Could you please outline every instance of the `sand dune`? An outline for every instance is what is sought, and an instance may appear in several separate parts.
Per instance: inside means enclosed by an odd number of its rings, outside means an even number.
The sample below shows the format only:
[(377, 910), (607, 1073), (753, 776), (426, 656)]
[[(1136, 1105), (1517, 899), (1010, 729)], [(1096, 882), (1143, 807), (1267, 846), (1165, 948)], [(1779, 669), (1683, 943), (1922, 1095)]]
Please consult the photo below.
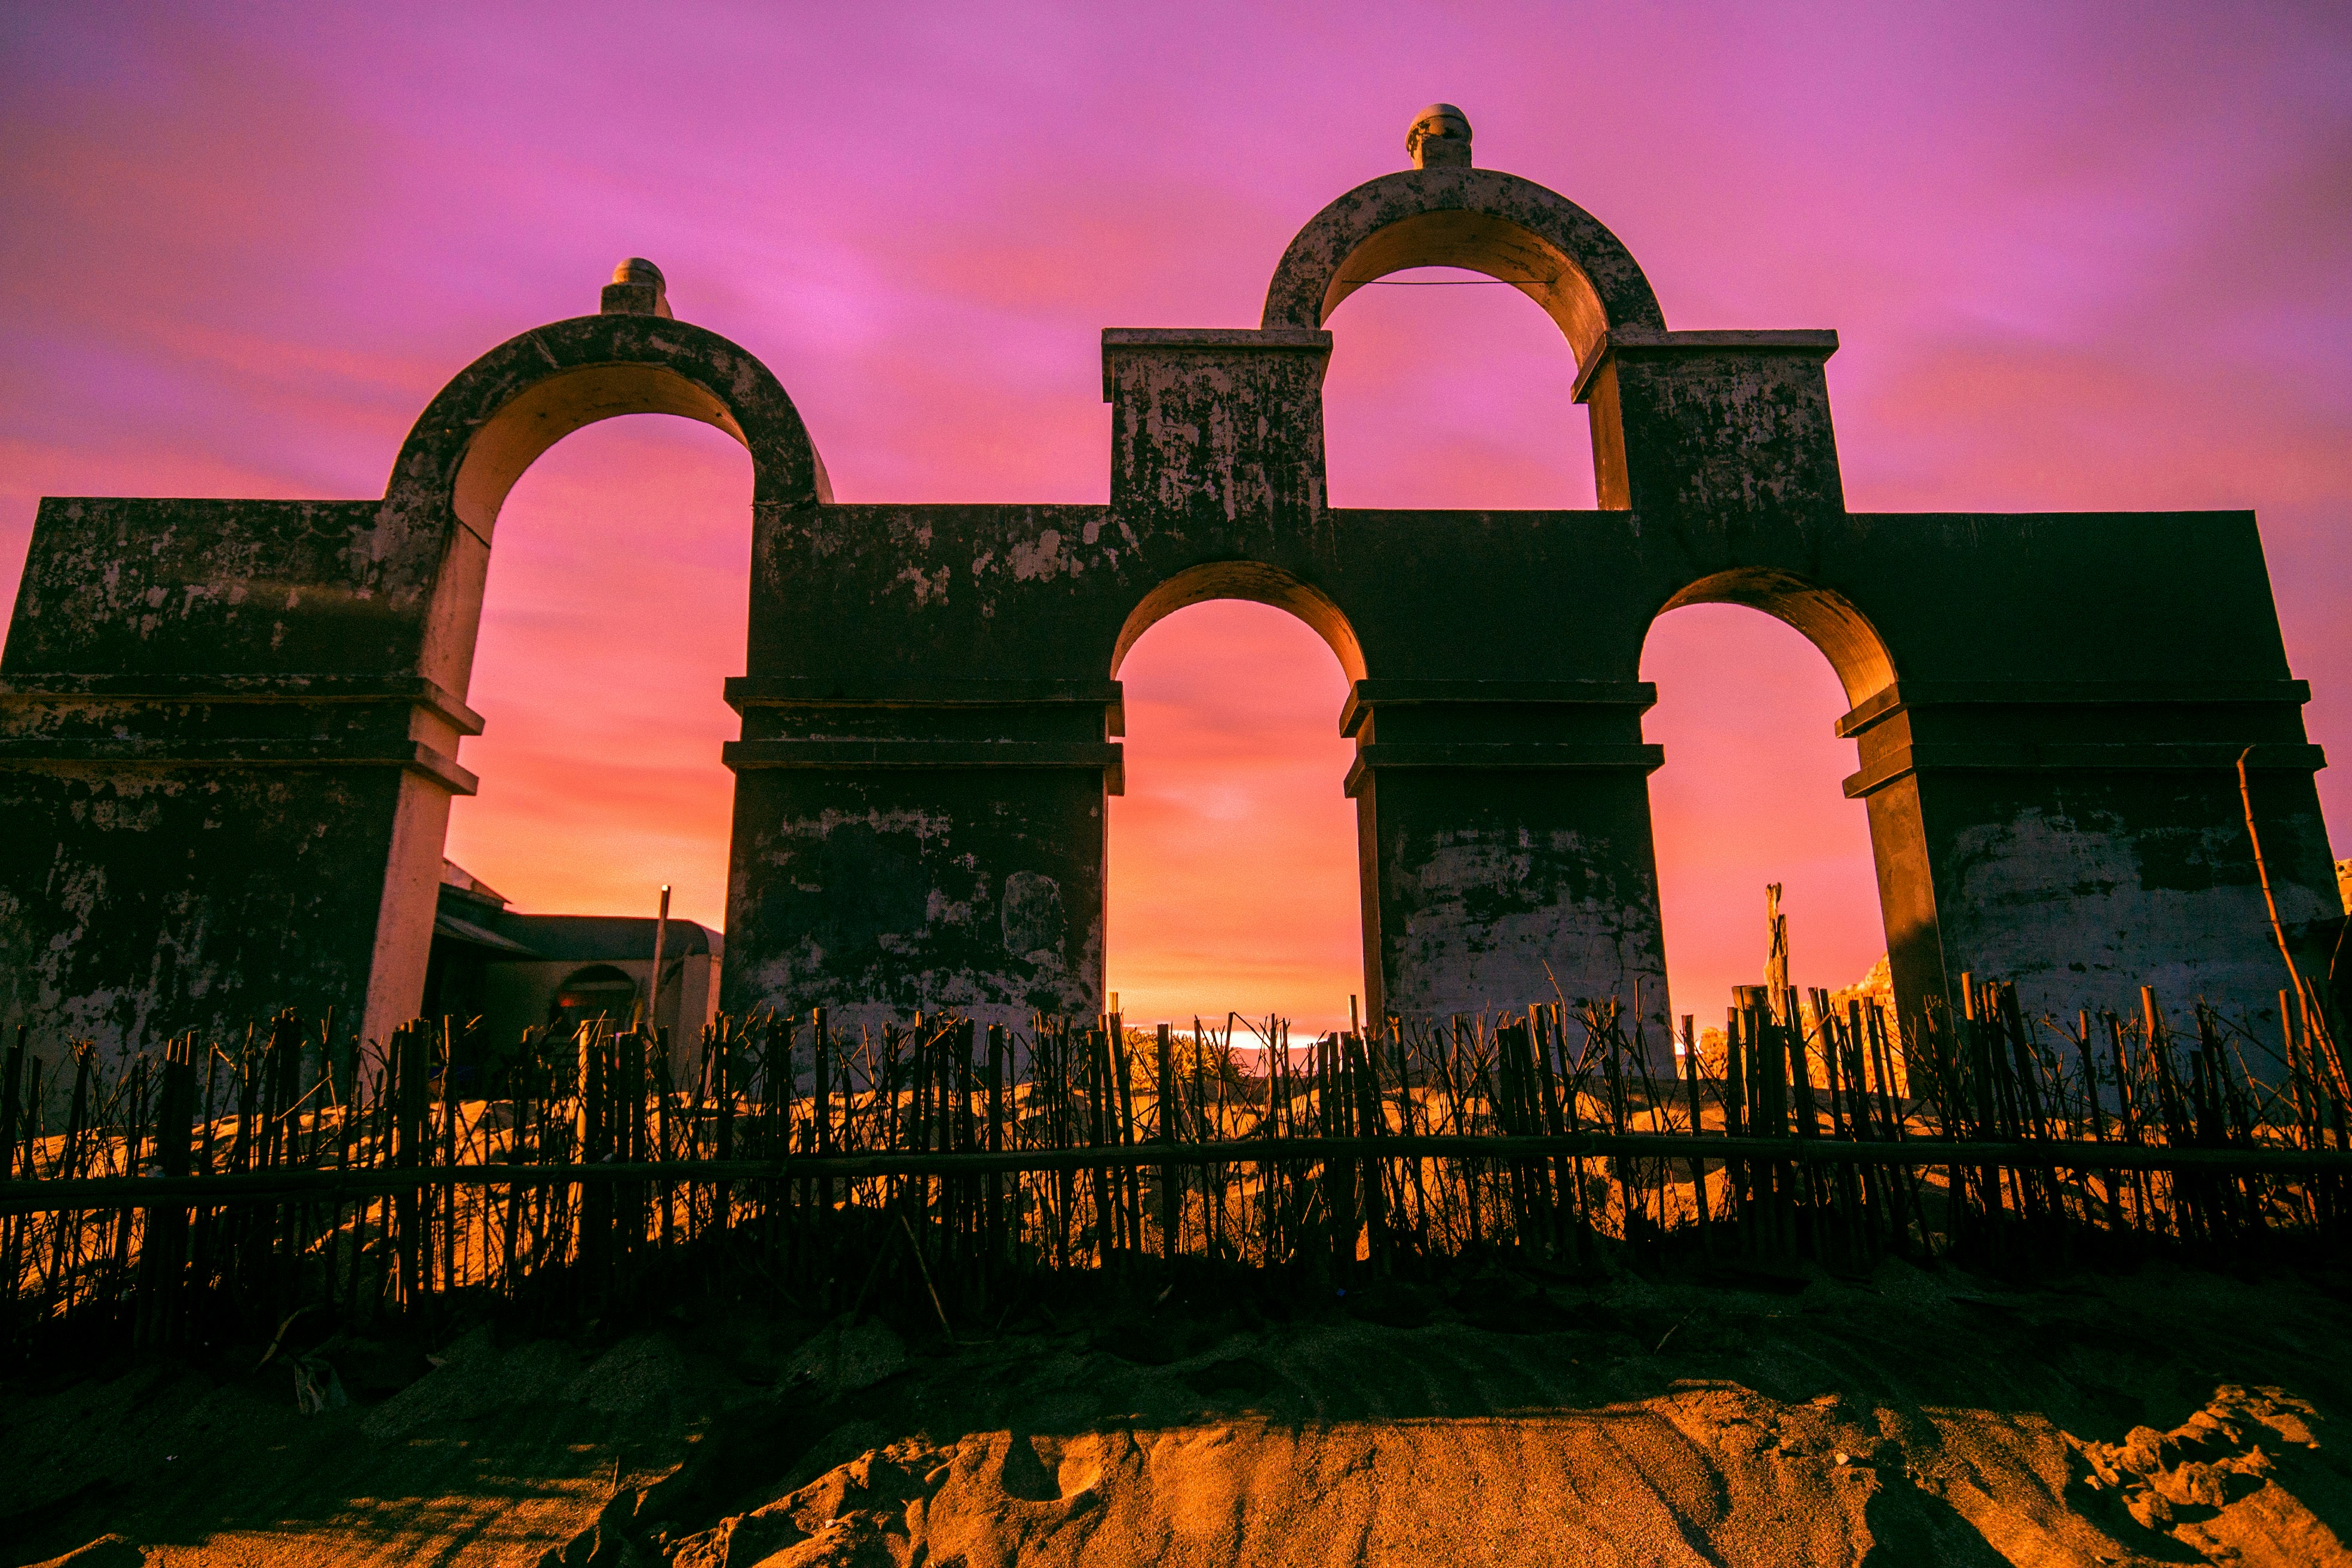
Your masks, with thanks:
[(2152, 1270), (2021, 1292), (1891, 1263), (1868, 1281), (1752, 1278), (1734, 1282), (1573, 1281), (1497, 1270), (1446, 1289), (1373, 1286), (1302, 1313), (1293, 1300), (1200, 1280), (1156, 1303), (1029, 1316), (981, 1345), (912, 1339), (877, 1321), (821, 1326), (742, 1309), (603, 1344), (461, 1334), (429, 1361), (341, 1335), (310, 1348), (351, 1403), (300, 1417), (289, 1369), (139, 1368), (6, 1397), (0, 1534), (15, 1563), (68, 1557), (81, 1563), (675, 1563), (677, 1568), (1101, 1563), (2352, 1563), (2352, 1454), (2347, 1303), (2321, 1282)]

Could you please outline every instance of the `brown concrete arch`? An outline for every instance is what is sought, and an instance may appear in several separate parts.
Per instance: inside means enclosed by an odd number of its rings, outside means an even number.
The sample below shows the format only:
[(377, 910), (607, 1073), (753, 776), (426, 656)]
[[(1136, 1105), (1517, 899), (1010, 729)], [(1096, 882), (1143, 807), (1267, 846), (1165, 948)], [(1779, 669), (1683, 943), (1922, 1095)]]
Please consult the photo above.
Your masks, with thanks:
[[(2142, 982), (2273, 1024), (2280, 961), (2234, 770), (2251, 753), (2277, 916), (2292, 942), (2332, 941), (2340, 916), (2299, 708), (2250, 514), (1868, 515), (1846, 509), (1825, 370), (1833, 331), (1667, 330), (1649, 282), (1619, 240), (1581, 208), (1528, 180), (1469, 166), (1467, 119), (1440, 106), (1408, 138), (1417, 164), (1340, 195), (1300, 230), (1273, 273), (1259, 328), (1106, 329), (1110, 483), (1107, 506), (835, 506), (801, 418), (765, 366), (730, 342), (669, 319), (658, 271), (633, 258), (604, 291), (605, 314), (547, 325), (496, 348), (450, 383), (418, 419), (381, 500), (44, 500), (0, 674), (0, 946), (53, 957), (0, 978), (0, 1022), (128, 1045), (194, 1026), (230, 1032), (288, 1004), (387, 1028), (416, 1003), (447, 800), (473, 786), (456, 756), (489, 540), (507, 490), (564, 433), (627, 412), (697, 417), (740, 439), (755, 468), (746, 674), (727, 689), (742, 715), (729, 900), (728, 1006), (826, 1007), (845, 1022), (950, 1008), (991, 1023), (1100, 1010), (1107, 798), (1120, 787), (1118, 662), (1146, 626), (1183, 605), (1228, 595), (1279, 605), (1316, 626), (1347, 668), (1366, 914), (1366, 994), (1374, 1012), (1436, 1017), (1566, 994), (1642, 999), (1654, 1027), (1666, 1013), (1646, 776), (1663, 757), (1640, 737), (1639, 646), (1655, 615), (1683, 603), (1736, 601), (1777, 616), (1820, 646), (1845, 684), (1859, 767), (1844, 792), (1869, 804), (1897, 992), (1913, 1006), (1949, 998), (1948, 973), (2013, 977), (2036, 1008), (2127, 1003)], [(1430, 264), (1480, 270), (1534, 298), (1570, 342), (1592, 427), (1599, 511), (1346, 510), (1328, 505), (1321, 393), (1335, 307), (1383, 274)]]
[[(1702, 604), (1737, 604), (1766, 614), (1796, 630), (1825, 658), (1839, 679), (1851, 710), (1895, 689), (1897, 664), (1886, 638), (1860, 606), (1846, 595), (1792, 570), (1749, 564), (1713, 571), (1690, 582), (1666, 598), (1642, 630), (1642, 648), (1660, 617), (1682, 606)], [(1865, 800), (1882, 923), (1899, 990), (1910, 1007), (1920, 996), (1943, 994), (1945, 986), (1932, 868), (1920, 815), (1906, 795), (1887, 793)], [(1661, 922), (1661, 942), (1672, 940)]]
[(1664, 316), (1645, 275), (1621, 240), (1589, 213), (1543, 185), (1499, 171), (1457, 166), (1402, 171), (1361, 184), (1324, 207), (1294, 238), (1273, 275), (1262, 316), (1262, 328), (1320, 328), (1349, 293), (1396, 270), (1441, 265), (1477, 271), (1510, 284), (1536, 301), (1562, 330), (1580, 366), (1589, 363), (1605, 332), (1632, 326), (1664, 331)]
[(1276, 565), (1246, 559), (1208, 563), (1192, 566), (1163, 581), (1139, 601), (1122, 625), (1112, 652), (1109, 673), (1114, 680), (1130, 648), (1155, 623), (1183, 608), (1211, 600), (1239, 599), (1265, 605), (1289, 612), (1317, 633), (1328, 646), (1351, 682), (1368, 678), (1361, 645), (1343, 611), (1323, 592)]
[(831, 500), (829, 480), (798, 412), (772, 373), (757, 357), (715, 332), (661, 316), (612, 314), (562, 321), (520, 335), (485, 353), (450, 381), (420, 415), (395, 462), (383, 509), (403, 533), (438, 535), (442, 547), (427, 608), (420, 672), (460, 697), (467, 691), (495, 520), (513, 485), (557, 440), (588, 425), (631, 414), (667, 414), (709, 423), (742, 443), (752, 458), (754, 510), (803, 508)]
[[(797, 411), (771, 371), (751, 353), (709, 331), (656, 314), (612, 313), (558, 321), (509, 340), (480, 357), (449, 382), (419, 416), (395, 462), (380, 518), (387, 535), (438, 543), (425, 596), (416, 672), (462, 702), (468, 690), (497, 516), (516, 481), (555, 442), (591, 424), (631, 414), (669, 414), (712, 425), (743, 444), (753, 461), (753, 515), (816, 506), (831, 498), (826, 475)], [(368, 1027), (385, 1028), (406, 1014), (423, 981), (450, 793), (413, 776), (403, 784), (377, 931)], [(457, 736), (438, 737), (454, 752)]]
[[(1274, 272), (1262, 317), (1262, 331), (1319, 329), (1349, 294), (1391, 273), (1417, 267), (1447, 266), (1480, 272), (1515, 288), (1536, 302), (1562, 331), (1579, 366), (1577, 398), (1590, 405), (1596, 489), (1603, 508), (1624, 510), (1633, 503), (1628, 427), (1612, 350), (1623, 342), (1657, 343), (1685, 335), (1667, 334), (1662, 310), (1642, 268), (1614, 234), (1573, 202), (1530, 180), (1459, 163), (1399, 172), (1360, 185), (1326, 206), (1295, 237)], [(1636, 408), (1636, 442), (1648, 432)]]
[(1843, 594), (1788, 572), (1766, 567), (1741, 567), (1713, 573), (1682, 588), (1659, 607), (1658, 616), (1685, 605), (1706, 603), (1738, 604), (1759, 610), (1799, 631), (1824, 656), (1839, 677), (1851, 707), (1855, 706), (1895, 684), (1896, 672), (1893, 657), (1883, 637), (1860, 608)]

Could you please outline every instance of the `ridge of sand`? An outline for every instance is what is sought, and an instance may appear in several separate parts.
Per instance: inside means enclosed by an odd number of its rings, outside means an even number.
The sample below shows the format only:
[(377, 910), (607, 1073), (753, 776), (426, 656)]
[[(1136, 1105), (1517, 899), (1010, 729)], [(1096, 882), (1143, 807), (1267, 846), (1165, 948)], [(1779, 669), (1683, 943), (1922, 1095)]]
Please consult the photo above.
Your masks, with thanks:
[(42, 1562), (81, 1542), (85, 1568), (148, 1563), (672, 1563), (680, 1568), (1052, 1563), (2352, 1563), (2352, 1437), (2346, 1435), (2352, 1307), (2324, 1281), (2153, 1269), (2026, 1291), (1891, 1262), (1867, 1281), (1752, 1279), (1759, 1289), (1490, 1272), (1447, 1288), (1375, 1286), (1302, 1315), (1281, 1300), (1202, 1289), (960, 1347), (869, 1321), (818, 1326), (741, 1311), (599, 1345), (463, 1333), (423, 1368), (394, 1349), (337, 1338), (311, 1352), (351, 1392), (349, 1407), (296, 1415), (293, 1374), (153, 1366), (0, 1400), (0, 1563)]

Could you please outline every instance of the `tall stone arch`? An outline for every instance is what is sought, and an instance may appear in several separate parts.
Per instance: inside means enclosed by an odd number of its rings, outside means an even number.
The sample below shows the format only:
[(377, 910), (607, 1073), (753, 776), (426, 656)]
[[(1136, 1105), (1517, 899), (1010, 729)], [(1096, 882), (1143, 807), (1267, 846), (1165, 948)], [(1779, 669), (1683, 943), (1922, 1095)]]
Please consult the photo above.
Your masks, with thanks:
[[(845, 1004), (1099, 1007), (1104, 795), (1119, 787), (1118, 695), (1100, 658), (1174, 604), (1215, 595), (1259, 598), (1347, 626), (1352, 691), (1339, 722), (1359, 748), (1344, 786), (1359, 802), (1368, 997), (1376, 1010), (1424, 1015), (1574, 995), (1635, 998), (1653, 1026), (1668, 1017), (1646, 780), (1663, 754), (1641, 738), (1640, 647), (1656, 614), (1703, 598), (1752, 604), (1807, 634), (1841, 673), (1859, 766), (1846, 790), (1867, 803), (1899, 993), (1915, 1010), (1971, 970), (2016, 979), (2034, 1005), (2126, 1005), (2141, 979), (2263, 1015), (2280, 976), (2237, 806), (2233, 760), (2248, 756), (2290, 937), (2325, 926), (2330, 876), (2305, 743), (2251, 519), (2231, 514), (2051, 518), (1869, 516), (1846, 510), (1824, 369), (1838, 342), (1830, 331), (1670, 331), (1641, 268), (1597, 219), (1533, 182), (1466, 165), (1466, 125), (1458, 156), (1368, 182), (1310, 219), (1276, 266), (1257, 329), (1109, 329), (1102, 342), (1113, 436), (1107, 508), (824, 508), (781, 521), (754, 600), (792, 577), (829, 584), (843, 617), (799, 616), (747, 686), (745, 761), (804, 771), (738, 830), (732, 1003), (822, 994)], [(1349, 510), (1328, 505), (1321, 395), (1332, 310), (1355, 289), (1402, 268), (1444, 264), (1479, 269), (1528, 291), (1561, 328), (1592, 420), (1601, 511)], [(841, 936), (864, 957), (808, 942), (763, 971), (755, 955), (824, 919), (837, 881), (782, 876), (835, 822), (906, 837), (898, 917)], [(985, 911), (1013, 875), (1055, 880), (1068, 938), (1050, 975), (1002, 951)], [(761, 833), (803, 847), (761, 864), (743, 858)], [(2069, 611), (2052, 601), (2095, 577), (2114, 590)], [(880, 648), (845, 658), (857, 626), (888, 626)], [(806, 908), (760, 921), (788, 882)], [(2157, 627), (2194, 619), (2193, 652)]]
[(819, 503), (829, 495), (821, 464), (789, 397), (758, 359), (711, 331), (670, 319), (657, 274), (636, 262), (597, 315), (554, 321), (495, 347), (448, 382), (410, 430), (381, 500), (300, 502), (53, 499), (44, 500), (0, 675), (0, 782), (11, 830), (0, 860), (0, 997), (52, 1049), (68, 1037), (132, 1048), (192, 1026), (226, 1039), (282, 1006), (335, 1016), (376, 1038), (415, 1013), (424, 984), (450, 799), (477, 787), (457, 752), (483, 723), (466, 703), (491, 539), (500, 504), (530, 463), (572, 429), (629, 413), (677, 414), (726, 429), (751, 453), (754, 513)]
[[(1108, 796), (1121, 788), (1119, 655), (1158, 615), (1205, 596), (1265, 598), (1322, 629), (1353, 680), (1339, 725), (1358, 745), (1343, 787), (1357, 799), (1371, 1010), (1414, 1016), (1614, 995), (1657, 1026), (1669, 1016), (1648, 804), (1640, 647), (1658, 613), (1702, 598), (1750, 603), (1805, 631), (1839, 668), (1876, 853), (1899, 995), (1910, 1009), (1949, 996), (1962, 971), (2017, 980), (2031, 1006), (2128, 1005), (2143, 981), (2262, 1023), (2285, 977), (2275, 942), (2318, 943), (2340, 921), (2306, 741), (2251, 514), (1861, 514), (1846, 509), (1826, 384), (1832, 331), (1672, 331), (1633, 258), (1590, 214), (1528, 180), (1469, 166), (1467, 121), (1434, 110), (1415, 127), (1415, 168), (1360, 185), (1309, 221), (1279, 260), (1257, 328), (1109, 329), (1102, 341), (1111, 497), (1106, 506), (835, 504), (791, 401), (747, 353), (668, 318), (657, 281), (625, 277), (602, 314), (528, 332), (477, 362), (427, 407), (380, 502), (45, 500), (0, 675), (0, 860), (6, 1022), (133, 1043), (185, 1027), (231, 1028), (276, 1005), (339, 1006), (378, 1031), (415, 1002), (422, 961), (401, 949), (451, 794), (472, 786), (456, 758), (484, 554), (506, 486), (565, 429), (623, 411), (701, 417), (743, 438), (756, 469), (748, 658), (727, 695), (740, 713), (723, 1005), (829, 1007), (845, 1024), (943, 1008), (997, 1023), (1101, 1009)], [(1433, 263), (1483, 269), (1530, 293), (1562, 328), (1593, 425), (1600, 510), (1338, 510), (1327, 503), (1321, 392), (1335, 305), (1388, 270)], [(2238, 783), (2242, 763), (2279, 920), (2267, 917)]]
[(389, 525), (441, 542), (419, 656), (421, 673), (463, 695), (467, 683), (491, 541), (504, 500), (529, 467), (565, 436), (599, 421), (639, 413), (690, 418), (721, 430), (745, 447), (753, 465), (753, 512), (821, 504), (831, 500), (830, 482), (797, 410), (771, 371), (751, 353), (709, 330), (648, 311), (615, 311), (554, 322), (509, 340), (487, 353), (452, 379), (422, 412), (396, 458), (382, 510)]
[[(608, 310), (547, 325), (498, 345), (458, 374), (427, 405), (401, 447), (381, 510), (386, 530), (436, 541), (437, 562), (424, 605), (414, 673), (431, 686), (466, 699), (497, 519), (512, 487), (537, 459), (568, 434), (606, 419), (646, 413), (689, 418), (719, 429), (744, 446), (752, 461), (752, 517), (831, 500), (829, 479), (795, 406), (768, 367), (747, 351), (706, 329), (673, 319), (657, 281), (650, 301), (625, 282), (607, 290)], [(372, 1032), (413, 1015), (424, 984), (451, 792), (414, 769), (403, 775), (366, 1015)]]
[[(1580, 369), (1596, 362), (1612, 338), (1665, 331), (1663, 313), (1643, 270), (1613, 233), (1577, 205), (1529, 180), (1463, 163), (1403, 171), (1370, 181), (1336, 199), (1307, 224), (1287, 247), (1270, 282), (1261, 321), (1265, 330), (1322, 328), (1350, 294), (1393, 273), (1415, 268), (1451, 267), (1482, 273), (1528, 296), (1557, 325)], [(1603, 382), (1591, 414), (1596, 487), (1602, 506), (1622, 509), (1627, 502), (1622, 422), (1615, 415), (1612, 384)]]

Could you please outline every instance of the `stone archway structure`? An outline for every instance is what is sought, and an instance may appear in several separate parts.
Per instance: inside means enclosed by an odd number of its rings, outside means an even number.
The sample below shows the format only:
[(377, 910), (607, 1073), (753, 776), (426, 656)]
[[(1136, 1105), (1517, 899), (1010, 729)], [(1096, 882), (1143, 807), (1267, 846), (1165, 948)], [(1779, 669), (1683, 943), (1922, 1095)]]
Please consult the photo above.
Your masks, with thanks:
[[(1102, 1008), (1107, 796), (1121, 789), (1118, 661), (1155, 619), (1202, 598), (1244, 597), (1288, 608), (1325, 637), (1353, 683), (1339, 725), (1355, 740), (1368, 998), (1375, 1014), (1434, 1015), (1570, 995), (1642, 997), (1654, 1025), (1668, 1016), (1647, 794), (1641, 644), (1658, 613), (1700, 600), (1750, 604), (1803, 631), (1839, 671), (1859, 765), (1845, 789), (1867, 802), (1898, 994), (1913, 1007), (1970, 972), (2015, 979), (2032, 1006), (2126, 1005), (2142, 982), (2260, 1018), (2284, 981), (2247, 837), (2235, 769), (2243, 756), (2288, 939), (2316, 941), (2337, 909), (2307, 743), (2251, 513), (1866, 515), (1845, 509), (1824, 373), (1831, 331), (1671, 331), (1641, 268), (1601, 224), (1554, 192), (1470, 163), (1467, 121), (1436, 105), (1410, 138), (1415, 166), (1349, 191), (1309, 221), (1278, 263), (1255, 329), (1107, 330), (1101, 350), (1113, 431), (1108, 506), (838, 504), (783, 389), (742, 349), (669, 319), (657, 275), (625, 269), (604, 310), (515, 338), (459, 375), (420, 418), (381, 502), (45, 500), (0, 675), (0, 784), (16, 832), (0, 853), (6, 1020), (127, 1043), (289, 1005), (360, 1010), (377, 1032), (415, 1006), (446, 800), (471, 784), (454, 760), (491, 524), (507, 487), (548, 444), (591, 419), (648, 410), (706, 419), (742, 439), (756, 466), (749, 648), (727, 697), (740, 713), (724, 1006), (825, 1006), (845, 1022), (942, 1007), (1011, 1024)], [(1599, 511), (1356, 510), (1327, 504), (1321, 393), (1336, 305), (1388, 271), (1465, 266), (1519, 287), (1561, 327), (1593, 427)]]
[(337, 1014), (378, 1038), (415, 1014), (422, 996), (450, 799), (477, 786), (456, 752), (483, 721), (465, 704), (496, 517), (513, 484), (537, 458), (572, 430), (627, 413), (673, 414), (714, 425), (744, 444), (753, 460), (753, 515), (819, 507), (831, 498), (823, 469), (792, 401), (759, 359), (707, 330), (672, 320), (658, 270), (633, 258), (605, 290), (603, 312), (545, 325), (492, 349), (448, 382), (411, 428), (380, 501), (48, 500), (43, 501), (0, 672), (0, 1015), (46, 1035), (131, 1047), (194, 1027), (227, 1038), (281, 1006)]

